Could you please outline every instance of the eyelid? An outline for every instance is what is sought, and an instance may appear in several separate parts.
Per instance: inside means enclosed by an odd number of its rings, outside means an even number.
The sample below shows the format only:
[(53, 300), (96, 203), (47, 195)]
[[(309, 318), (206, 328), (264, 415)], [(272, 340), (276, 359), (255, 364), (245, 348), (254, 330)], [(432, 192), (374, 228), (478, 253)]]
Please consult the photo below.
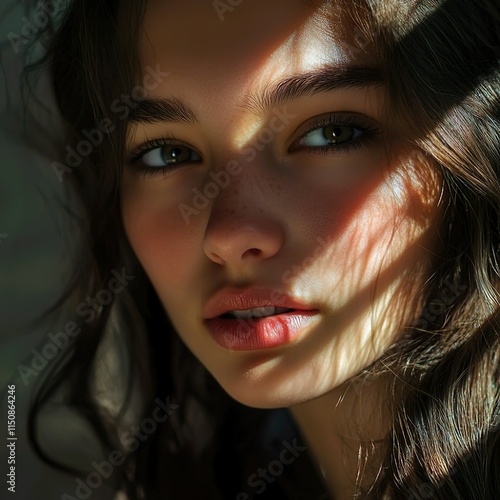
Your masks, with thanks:
[[(361, 147), (380, 133), (380, 125), (378, 121), (361, 113), (347, 112), (328, 112), (311, 118), (299, 126), (291, 136), (290, 140), (285, 143), (287, 153), (296, 153), (302, 151), (306, 151), (311, 154), (344, 154)], [(125, 166), (132, 168), (137, 175), (146, 177), (160, 175), (165, 175), (169, 172), (186, 165), (204, 162), (203, 155), (193, 146), (181, 140), (176, 139), (172, 134), (147, 141), (130, 152), (126, 152)], [(299, 142), (312, 132), (332, 124), (355, 128), (364, 132), (361, 137), (338, 145), (322, 146), (299, 146)], [(188, 148), (201, 158), (195, 162), (185, 161), (175, 165), (170, 165), (150, 167), (141, 163), (141, 159), (147, 154), (155, 150), (169, 145)]]
[(293, 151), (293, 146), (297, 144), (310, 133), (318, 129), (332, 124), (336, 124), (342, 126), (353, 127), (374, 134), (379, 132), (380, 128), (380, 124), (373, 118), (361, 113), (345, 112), (329, 112), (313, 117), (298, 127), (293, 134), (291, 139), (287, 144), (287, 151)]
[[(173, 135), (165, 135), (165, 136), (152, 139), (145, 142), (131, 151), (125, 153), (125, 165), (130, 166), (140, 161), (143, 156), (156, 149), (166, 146), (178, 146), (190, 149), (203, 159), (202, 154), (193, 146), (181, 140), (176, 139)], [(155, 168), (159, 169), (162, 167), (157, 167)]]
[[(380, 133), (380, 125), (378, 121), (362, 113), (355, 113), (354, 112), (330, 112), (315, 116), (308, 120), (297, 128), (292, 136), (292, 138), (288, 143), (286, 149), (289, 153), (293, 153), (307, 150), (312, 154), (316, 150), (321, 150), (327, 148), (332, 150), (336, 149), (340, 152), (345, 148), (352, 146), (360, 146), (362, 140), (372, 138)], [(337, 146), (333, 145), (329, 146), (311, 146), (309, 147), (299, 146), (300, 141), (312, 132), (333, 124), (345, 127), (352, 127), (364, 131), (362, 136), (347, 143), (342, 143)]]

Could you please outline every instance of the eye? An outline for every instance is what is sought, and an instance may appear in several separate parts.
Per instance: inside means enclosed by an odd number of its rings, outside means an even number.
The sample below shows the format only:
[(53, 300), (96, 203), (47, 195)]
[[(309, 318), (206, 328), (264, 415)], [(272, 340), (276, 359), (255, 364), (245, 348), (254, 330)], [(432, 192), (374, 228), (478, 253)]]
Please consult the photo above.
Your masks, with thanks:
[(202, 162), (202, 157), (193, 148), (178, 141), (173, 138), (162, 138), (153, 140), (148, 142), (139, 148), (127, 161), (127, 165), (131, 168), (133, 172), (142, 177), (152, 177), (158, 175), (164, 176), (175, 169), (185, 165)]
[(201, 158), (195, 151), (188, 147), (180, 145), (173, 145), (167, 144), (160, 147), (150, 150), (141, 156), (141, 161), (145, 166), (152, 167), (162, 167), (176, 165), (188, 162), (196, 162), (201, 160)]
[(313, 118), (310, 122), (304, 125), (305, 131), (298, 133), (299, 137), (290, 146), (290, 152), (306, 151), (312, 154), (318, 153), (336, 155), (349, 152), (352, 149), (360, 149), (376, 137), (379, 133), (379, 127), (374, 120), (359, 114), (349, 113), (328, 114)]
[(332, 124), (332, 125), (325, 126), (312, 131), (299, 140), (298, 146), (315, 147), (323, 147), (331, 145), (339, 145), (353, 140), (363, 135), (363, 131), (353, 126), (345, 126)]

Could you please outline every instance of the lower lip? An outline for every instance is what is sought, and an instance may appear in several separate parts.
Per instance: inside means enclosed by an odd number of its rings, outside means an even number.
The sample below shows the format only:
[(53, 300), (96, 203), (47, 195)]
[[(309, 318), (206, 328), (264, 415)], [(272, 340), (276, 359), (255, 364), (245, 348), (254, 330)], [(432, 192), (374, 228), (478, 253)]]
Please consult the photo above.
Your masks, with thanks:
[(249, 350), (266, 349), (285, 345), (297, 338), (302, 331), (314, 322), (314, 317), (318, 314), (317, 310), (297, 310), (261, 318), (244, 318), (236, 319), (215, 317), (204, 321), (215, 341), (221, 346), (229, 350)]

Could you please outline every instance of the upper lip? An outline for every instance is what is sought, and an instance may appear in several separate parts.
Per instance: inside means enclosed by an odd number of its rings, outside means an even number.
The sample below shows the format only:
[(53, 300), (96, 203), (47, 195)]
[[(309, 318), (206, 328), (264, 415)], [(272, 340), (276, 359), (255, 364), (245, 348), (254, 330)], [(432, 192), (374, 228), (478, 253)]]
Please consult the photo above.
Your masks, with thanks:
[(317, 309), (302, 302), (277, 289), (270, 289), (256, 288), (244, 290), (238, 289), (225, 288), (213, 295), (208, 301), (203, 311), (203, 315), (205, 319), (213, 319), (234, 310), (245, 310), (262, 307), (277, 307), (309, 311)]

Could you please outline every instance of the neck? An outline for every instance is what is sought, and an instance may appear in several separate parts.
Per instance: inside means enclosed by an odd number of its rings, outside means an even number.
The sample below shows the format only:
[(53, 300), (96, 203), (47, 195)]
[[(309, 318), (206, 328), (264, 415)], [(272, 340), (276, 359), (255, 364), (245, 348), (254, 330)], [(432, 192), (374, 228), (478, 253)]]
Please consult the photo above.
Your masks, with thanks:
[(375, 479), (381, 464), (381, 448), (369, 457), (365, 463), (366, 453), (360, 453), (361, 445), (367, 445), (365, 449), (370, 449), (370, 444), (381, 441), (387, 433), (390, 421), (388, 412), (383, 403), (381, 383), (368, 382), (364, 385), (357, 383), (345, 384), (318, 398), (291, 407), (290, 411), (310, 449), (312, 455), (324, 476), (326, 484), (335, 500), (351, 500), (356, 492), (356, 483), (364, 489), (369, 487)]

